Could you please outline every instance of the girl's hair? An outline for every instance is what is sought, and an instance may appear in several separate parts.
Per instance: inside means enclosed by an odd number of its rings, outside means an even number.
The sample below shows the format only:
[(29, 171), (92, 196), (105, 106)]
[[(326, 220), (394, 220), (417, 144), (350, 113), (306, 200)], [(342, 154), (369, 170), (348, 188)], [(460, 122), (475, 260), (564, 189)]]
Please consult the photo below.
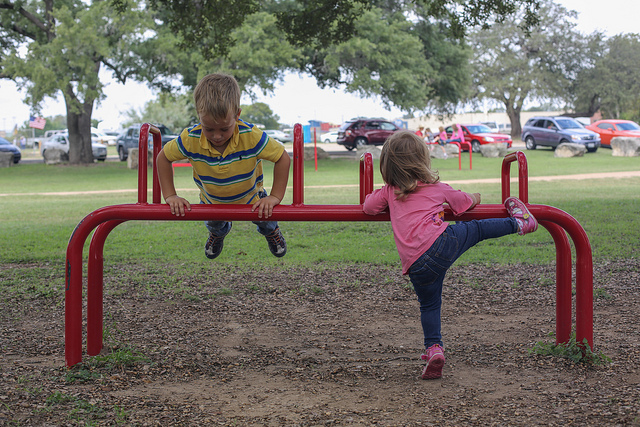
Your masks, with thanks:
[(383, 179), (387, 184), (397, 188), (395, 192), (398, 200), (403, 200), (412, 192), (416, 190), (419, 183), (431, 184), (439, 181), (438, 171), (431, 171), (431, 162), (429, 150), (422, 138), (409, 131), (400, 131), (391, 135), (383, 145), (380, 158), (380, 168)]
[(440, 132), (444, 131), (444, 127), (443, 126), (439, 126), (439, 130)]
[(194, 98), (196, 110), (199, 115), (209, 115), (215, 120), (224, 120), (228, 117), (229, 113), (236, 115), (240, 108), (240, 90), (237, 82), (234, 77), (229, 75), (215, 73), (217, 74), (210, 74), (201, 79), (194, 90)]

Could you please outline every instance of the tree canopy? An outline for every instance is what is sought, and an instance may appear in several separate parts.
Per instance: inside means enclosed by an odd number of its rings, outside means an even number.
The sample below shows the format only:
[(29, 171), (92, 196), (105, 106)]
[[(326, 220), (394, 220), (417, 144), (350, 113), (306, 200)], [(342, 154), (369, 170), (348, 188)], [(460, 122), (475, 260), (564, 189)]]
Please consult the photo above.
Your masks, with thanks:
[(488, 98), (496, 100), (504, 106), (511, 121), (512, 135), (521, 135), (520, 113), (527, 99), (546, 99), (567, 101), (570, 97), (571, 89), (578, 74), (585, 65), (584, 57), (586, 42), (583, 36), (574, 29), (576, 25), (572, 20), (576, 14), (549, 0), (542, 2), (539, 11), (539, 23), (534, 26), (531, 33), (527, 34), (522, 28), (523, 14), (517, 14), (487, 29), (478, 30), (471, 35), (470, 42), (474, 48), (473, 69), (473, 84), (478, 98)]
[(12, 79), (27, 92), (27, 101), (36, 111), (43, 98), (62, 95), (65, 101), (70, 141), (70, 162), (78, 163), (92, 162), (90, 130), (93, 105), (105, 96), (99, 71), (106, 68), (119, 83), (134, 78), (166, 92), (181, 87), (193, 87), (201, 76), (215, 70), (234, 74), (247, 94), (256, 89), (268, 92), (287, 70), (312, 74), (321, 86), (339, 87), (362, 96), (378, 95), (386, 105), (394, 105), (406, 111), (431, 109), (445, 111), (464, 97), (468, 90), (468, 60), (470, 52), (461, 39), (467, 26), (502, 20), (517, 11), (522, 13), (522, 25), (535, 20), (536, 0), (477, 0), (471, 3), (452, 0), (379, 1), (349, 0), (224, 0), (147, 0), (76, 1), (72, 0), (0, 0), (0, 77)]

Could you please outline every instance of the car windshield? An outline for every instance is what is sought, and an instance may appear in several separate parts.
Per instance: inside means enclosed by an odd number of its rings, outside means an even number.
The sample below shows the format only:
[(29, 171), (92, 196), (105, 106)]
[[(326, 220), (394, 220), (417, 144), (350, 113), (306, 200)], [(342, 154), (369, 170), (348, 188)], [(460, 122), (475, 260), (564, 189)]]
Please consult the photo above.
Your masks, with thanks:
[(10, 142), (2, 138), (0, 138), (0, 145), (13, 145), (11, 144), (10, 143)]
[(626, 122), (624, 123), (618, 123), (617, 126), (620, 130), (631, 131), (636, 131), (640, 130), (640, 126), (634, 122)]
[(473, 134), (484, 133), (492, 133), (491, 129), (488, 126), (484, 125), (470, 125), (472, 126), (467, 126), (468, 131)]
[(564, 119), (556, 119), (556, 121), (561, 129), (582, 129), (583, 127), (581, 124), (576, 121), (572, 119), (566, 118), (562, 118)]

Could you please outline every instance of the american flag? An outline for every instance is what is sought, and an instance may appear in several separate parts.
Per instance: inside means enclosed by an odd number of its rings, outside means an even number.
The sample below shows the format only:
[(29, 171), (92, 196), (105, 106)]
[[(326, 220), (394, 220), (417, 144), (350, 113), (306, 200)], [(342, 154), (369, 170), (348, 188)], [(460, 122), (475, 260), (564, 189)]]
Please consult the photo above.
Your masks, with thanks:
[(34, 128), (40, 129), (44, 129), (46, 123), (46, 119), (39, 117), (30, 116), (29, 127)]

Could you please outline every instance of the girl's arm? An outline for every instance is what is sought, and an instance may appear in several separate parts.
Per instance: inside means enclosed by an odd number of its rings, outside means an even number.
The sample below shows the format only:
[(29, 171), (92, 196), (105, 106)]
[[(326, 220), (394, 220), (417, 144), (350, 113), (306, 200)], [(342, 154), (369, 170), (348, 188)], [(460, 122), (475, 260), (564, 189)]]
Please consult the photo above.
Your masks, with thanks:
[(475, 207), (476, 205), (481, 203), (481, 194), (479, 193), (467, 193), (472, 200), (473, 200), (472, 205), (467, 209), (469, 210)]

